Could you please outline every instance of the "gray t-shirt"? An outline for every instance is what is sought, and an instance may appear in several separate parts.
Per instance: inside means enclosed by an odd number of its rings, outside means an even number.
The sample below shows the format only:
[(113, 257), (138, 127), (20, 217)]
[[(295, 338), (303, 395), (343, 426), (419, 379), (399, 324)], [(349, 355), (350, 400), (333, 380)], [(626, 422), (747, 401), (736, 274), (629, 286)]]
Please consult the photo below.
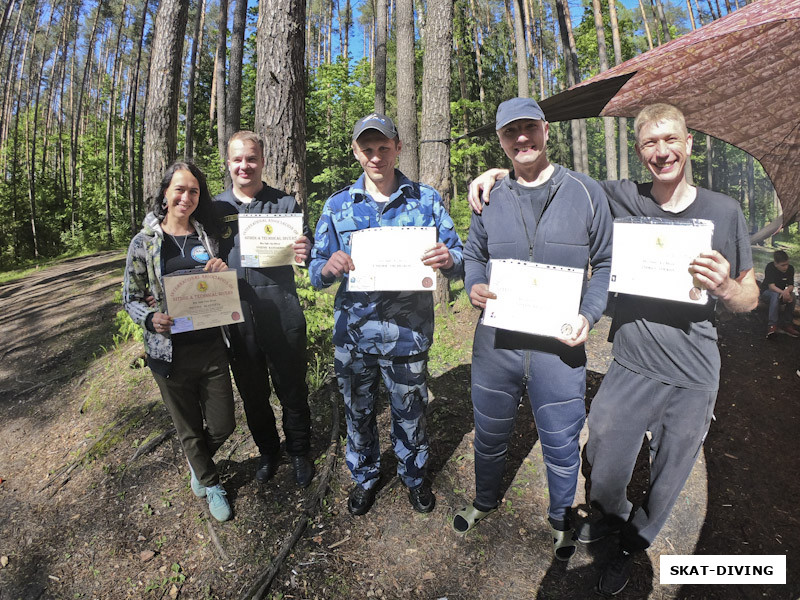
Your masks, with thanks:
[[(707, 391), (717, 391), (719, 384), (720, 357), (717, 345), (717, 332), (714, 324), (715, 300), (710, 300), (705, 306), (620, 294), (615, 303), (610, 338), (613, 342), (613, 356), (621, 365), (647, 377), (676, 386)], [(731, 264), (730, 276), (734, 278), (753, 267), (749, 236), (745, 220), (738, 203), (728, 196), (698, 187), (696, 200), (679, 214), (662, 210), (651, 194), (652, 184), (638, 184), (628, 180), (600, 182), (608, 195), (612, 215), (616, 218), (632, 216), (656, 217), (670, 219), (707, 219), (714, 223), (712, 248), (720, 252)]]

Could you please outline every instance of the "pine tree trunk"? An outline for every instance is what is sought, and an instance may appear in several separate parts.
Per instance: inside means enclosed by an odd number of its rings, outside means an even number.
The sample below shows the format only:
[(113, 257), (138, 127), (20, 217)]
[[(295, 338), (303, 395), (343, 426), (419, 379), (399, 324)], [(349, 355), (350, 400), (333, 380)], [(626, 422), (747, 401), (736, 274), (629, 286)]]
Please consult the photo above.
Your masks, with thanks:
[(143, 189), (147, 205), (151, 206), (158, 192), (160, 181), (167, 167), (175, 160), (177, 147), (178, 103), (180, 87), (181, 62), (189, 0), (161, 0), (155, 19), (151, 55), (149, 82), (151, 88), (148, 93), (144, 119), (145, 131), (143, 169)]
[(228, 122), (226, 115), (226, 88), (227, 31), (228, 15), (228, 0), (220, 0), (220, 10), (218, 24), (217, 57), (215, 74), (217, 118), (217, 146), (224, 173), (227, 154), (227, 141), (231, 132), (226, 131)]
[(375, 111), (381, 114), (385, 114), (386, 110), (386, 72), (387, 50), (387, 0), (377, 0), (376, 26), (377, 24), (376, 39), (375, 70)]
[[(606, 179), (618, 180), (617, 165), (616, 136), (614, 119), (611, 117), (603, 117), (605, 150), (606, 168)], [(592, 0), (592, 4), (596, 33), (598, 44), (598, 53), (600, 72), (608, 71), (608, 66), (607, 50), (605, 38), (605, 29), (600, 0)]]
[[(226, 136), (225, 141), (227, 154), (227, 140), (240, 129), (241, 120), (242, 70), (243, 64), (244, 42), (247, 12), (247, 0), (236, 0), (234, 12), (231, 42), (228, 91), (226, 101)], [(225, 188), (231, 187), (230, 171), (225, 167)]]
[(399, 136), (403, 143), (403, 148), (399, 160), (399, 167), (402, 172), (413, 181), (417, 181), (419, 177), (419, 163), (417, 129), (417, 105), (416, 100), (414, 30), (413, 0), (398, 0), (396, 9), (397, 29), (396, 37), (397, 45), (397, 92), (398, 128)]
[[(627, 120), (625, 117), (618, 117), (618, 124), (619, 150), (619, 179), (627, 179), (629, 176), (628, 151)], [(609, 13), (612, 36), (612, 43), (614, 54), (614, 62), (615, 66), (621, 64), (622, 60), (621, 41), (619, 31), (619, 27), (615, 0), (609, 0)]]
[[(557, 13), (560, 33), (564, 52), (568, 87), (575, 85), (580, 79), (577, 52), (571, 26), (571, 21), (568, 4), (565, 0), (556, 0)], [(588, 174), (588, 145), (586, 137), (586, 126), (584, 118), (570, 121), (572, 140), (573, 168), (577, 171)]]
[(649, 26), (648, 21), (642, 0), (638, 0), (639, 5), (644, 27), (649, 49), (652, 50), (654, 46), (653, 40)]
[(112, 75), (112, 86), (107, 121), (105, 140), (105, 206), (106, 210), (105, 219), (107, 243), (110, 247), (112, 243), (111, 212), (111, 188), (110, 190), (111, 178), (110, 165), (112, 129), (115, 115), (115, 108), (116, 86), (114, 83), (116, 79), (116, 72), (119, 66), (119, 50), (123, 24), (124, 24), (126, 5), (126, 0), (123, 0), (120, 12), (120, 17), (119, 26), (117, 30), (114, 54), (114, 59)]
[[(144, 36), (148, 10), (149, 0), (144, 0), (141, 16), (141, 24), (139, 30), (136, 59), (133, 66), (132, 81), (129, 94), (128, 105), (127, 152), (128, 168), (130, 232), (133, 236), (138, 229), (137, 207), (142, 198), (137, 185), (137, 179), (138, 171), (136, 159), (136, 135), (137, 100), (139, 92), (139, 75), (141, 71), (141, 59), (144, 42)], [(140, 131), (144, 130), (144, 123), (140, 127)], [(141, 151), (139, 155), (141, 165)]]
[(529, 70), (528, 65), (528, 59), (526, 49), (522, 3), (525, 0), (514, 0), (514, 34), (516, 53), (517, 76), (518, 90), (518, 97), (530, 97), (530, 90), (528, 74)]
[(77, 178), (78, 140), (80, 132), (84, 91), (89, 78), (92, 59), (92, 52), (93, 48), (101, 11), (98, 7), (90, 34), (87, 53), (85, 58), (84, 71), (80, 87), (77, 94), (77, 106), (75, 111), (72, 116), (70, 167), (71, 188), (70, 193), (72, 198), (71, 221), (71, 226), (74, 233), (74, 228), (79, 210), (79, 197), (77, 187)]
[(194, 124), (194, 97), (196, 81), (196, 75), (198, 66), (197, 59), (198, 53), (202, 51), (202, 44), (205, 13), (205, 0), (199, 0), (195, 23), (194, 34), (192, 38), (192, 42), (188, 86), (186, 116), (184, 158), (188, 160), (192, 159), (194, 155), (194, 138), (193, 134)]
[[(450, 202), (450, 114), (449, 91), (452, 32), (453, 2), (449, 0), (429, 0), (425, 38), (425, 52), (423, 60), (422, 109), (421, 137), (423, 141), (420, 154), (420, 180), (436, 189), (442, 197), (445, 207), (449, 210)], [(449, 295), (449, 282), (444, 276), (439, 276), (433, 302), (443, 308), (448, 307)]]
[(662, 0), (655, 0), (656, 13), (662, 29), (666, 42), (671, 41), (671, 36), (668, 24), (661, 1)]
[(304, 204), (306, 199), (305, 176), (305, 104), (304, 39), (303, 32), (306, 10), (306, 0), (260, 0), (257, 39), (258, 66), (256, 88), (256, 108), (255, 129), (265, 142), (266, 158), (264, 180), (271, 186), (291, 194)]

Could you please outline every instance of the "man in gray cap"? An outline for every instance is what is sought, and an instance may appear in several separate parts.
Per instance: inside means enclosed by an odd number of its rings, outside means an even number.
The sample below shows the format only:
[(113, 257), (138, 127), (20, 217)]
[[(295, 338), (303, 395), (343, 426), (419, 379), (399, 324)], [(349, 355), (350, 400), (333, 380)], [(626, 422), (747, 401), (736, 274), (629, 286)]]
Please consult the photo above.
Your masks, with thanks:
[[(548, 162), (546, 147), (550, 127), (535, 99), (514, 97), (498, 106), (495, 132), (514, 169), (491, 189), (491, 200), (480, 214), (473, 214), (465, 254), (465, 287), (475, 308), (485, 309), (487, 299), (496, 298), (489, 286), (488, 260), (511, 259), (584, 269), (584, 283), (575, 327), (556, 338), (521, 333), (478, 324), (474, 336), (472, 366), (472, 396), (475, 424), (475, 463), (476, 495), (473, 503), (455, 512), (453, 528), (464, 533), (497, 508), (508, 445), (519, 403), (527, 388), (547, 469), (550, 504), (548, 512), (555, 559), (568, 560), (576, 550), (569, 513), (575, 495), (580, 464), (579, 437), (585, 418), (585, 343), (590, 329), (601, 316), (606, 303), (610, 266), (612, 223), (606, 197), (599, 184), (587, 176)], [(591, 264), (591, 280), (585, 277)]]
[(426, 513), (434, 509), (435, 497), (425, 476), (429, 450), (425, 427), (427, 353), (433, 338), (433, 301), (431, 292), (348, 292), (346, 279), (356, 267), (351, 256), (351, 236), (353, 232), (372, 227), (411, 226), (436, 228), (438, 242), (421, 257), (423, 263), (441, 272), (450, 279), (463, 276), (462, 244), (437, 190), (409, 180), (394, 167), (402, 146), (392, 119), (375, 112), (362, 118), (355, 124), (352, 140), (353, 155), (365, 171), (354, 184), (337, 192), (327, 200), (317, 226), (309, 271), (311, 282), (318, 289), (342, 281), (336, 295), (334, 321), (335, 368), (345, 404), (348, 435), (346, 459), (355, 483), (349, 495), (348, 508), (353, 515), (366, 514), (373, 502), (380, 474), (380, 454), (375, 409), (379, 380), (382, 376), (390, 397), (392, 421), (391, 438), (398, 461), (398, 475), (409, 490), (409, 501), (416, 511)]

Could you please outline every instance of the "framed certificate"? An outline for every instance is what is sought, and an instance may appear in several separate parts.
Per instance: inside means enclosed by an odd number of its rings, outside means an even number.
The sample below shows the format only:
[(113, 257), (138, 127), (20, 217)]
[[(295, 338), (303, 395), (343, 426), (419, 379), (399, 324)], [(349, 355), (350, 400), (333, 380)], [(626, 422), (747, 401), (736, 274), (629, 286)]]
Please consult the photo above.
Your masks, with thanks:
[(259, 268), (277, 266), (290, 265), (295, 263), (294, 242), (303, 235), (303, 218), (301, 213), (283, 214), (257, 214), (240, 213), (238, 217), (239, 235), (241, 250), (241, 267), (248, 267)]
[(436, 273), (434, 269), (422, 263), (422, 255), (436, 244), (436, 229), (432, 227), (380, 227), (364, 229), (354, 232), (351, 236), (351, 255), (355, 268), (348, 276), (347, 291), (433, 291), (436, 286)]
[(707, 292), (689, 272), (690, 263), (701, 253), (712, 251), (713, 222), (706, 220), (681, 220), (635, 217), (614, 220), (612, 258), (609, 291), (704, 305), (708, 299)]
[(570, 337), (579, 325), (579, 311), (585, 270), (510, 259), (491, 259), (489, 263), (490, 276), (489, 288), (498, 298), (486, 300), (486, 307), (483, 314), (482, 324), (508, 330), (552, 337)]
[(239, 296), (236, 269), (212, 273), (197, 270), (181, 271), (166, 275), (163, 279), (166, 298), (167, 312), (175, 321), (170, 333), (178, 333), (243, 322), (242, 310)]

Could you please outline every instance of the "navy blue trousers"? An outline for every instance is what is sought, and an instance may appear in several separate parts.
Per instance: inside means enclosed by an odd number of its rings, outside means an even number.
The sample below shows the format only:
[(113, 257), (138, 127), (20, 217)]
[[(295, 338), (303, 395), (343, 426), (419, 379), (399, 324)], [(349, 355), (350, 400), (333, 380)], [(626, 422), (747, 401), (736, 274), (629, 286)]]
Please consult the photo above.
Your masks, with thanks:
[(580, 464), (579, 436), (585, 419), (585, 355), (582, 350), (566, 349), (565, 354), (582, 356), (584, 360), (566, 360), (557, 354), (534, 350), (511, 350), (494, 348), (494, 328), (478, 325), (474, 336), (472, 367), (472, 397), (475, 426), (475, 454), (476, 506), (485, 509), (496, 506), (499, 500), (499, 490), (505, 465), (509, 441), (522, 395), (527, 388), (547, 471), (550, 502), (548, 515), (551, 519), (564, 520), (574, 499)]

